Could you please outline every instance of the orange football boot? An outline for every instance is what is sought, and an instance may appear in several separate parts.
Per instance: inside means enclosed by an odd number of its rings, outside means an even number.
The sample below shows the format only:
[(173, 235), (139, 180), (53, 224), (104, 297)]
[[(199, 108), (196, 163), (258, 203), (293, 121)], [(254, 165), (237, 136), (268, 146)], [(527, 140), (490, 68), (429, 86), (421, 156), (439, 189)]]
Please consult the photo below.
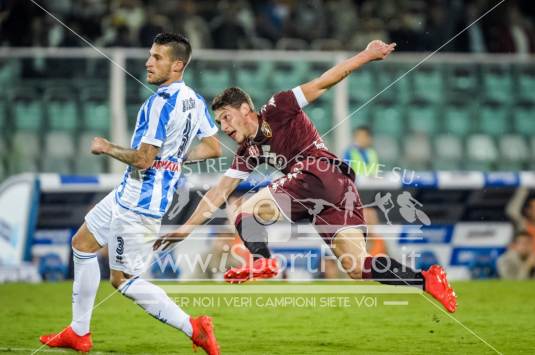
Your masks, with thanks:
[(80, 336), (74, 332), (74, 330), (69, 326), (63, 330), (59, 333), (55, 334), (42, 335), (40, 338), (40, 342), (51, 347), (57, 347), (70, 348), (82, 352), (89, 352), (93, 345), (90, 332), (85, 335)]
[(437, 300), (451, 313), (455, 313), (457, 306), (457, 298), (453, 289), (447, 279), (445, 270), (440, 265), (433, 265), (426, 271), (422, 271), (422, 274), (425, 280), (425, 291), (432, 295)]
[(193, 342), (193, 348), (195, 352), (198, 346), (205, 350), (208, 355), (220, 355), (220, 349), (214, 334), (213, 327), (212, 319), (207, 316), (200, 316), (196, 318), (190, 318), (190, 322), (192, 326), (193, 332), (191, 338)]
[(279, 272), (279, 268), (278, 264), (276, 260), (271, 258), (260, 258), (253, 262), (252, 266), (247, 266), (236, 268), (232, 268), (225, 273), (224, 276), (225, 281), (231, 283), (242, 283), (247, 281), (251, 279), (265, 279), (275, 277)]

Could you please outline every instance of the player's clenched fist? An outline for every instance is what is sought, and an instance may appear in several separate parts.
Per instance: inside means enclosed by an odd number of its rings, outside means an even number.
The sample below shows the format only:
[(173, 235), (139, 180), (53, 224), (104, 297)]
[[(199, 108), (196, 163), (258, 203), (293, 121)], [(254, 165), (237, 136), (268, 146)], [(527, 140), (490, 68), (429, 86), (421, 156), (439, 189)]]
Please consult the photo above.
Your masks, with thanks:
[(101, 154), (105, 153), (109, 150), (110, 143), (109, 141), (101, 137), (94, 137), (91, 143), (91, 153), (98, 155)]
[(378, 40), (372, 40), (367, 46), (365, 51), (370, 55), (371, 60), (380, 60), (384, 59), (392, 52), (393, 52), (396, 46), (396, 43), (387, 44), (382, 41)]

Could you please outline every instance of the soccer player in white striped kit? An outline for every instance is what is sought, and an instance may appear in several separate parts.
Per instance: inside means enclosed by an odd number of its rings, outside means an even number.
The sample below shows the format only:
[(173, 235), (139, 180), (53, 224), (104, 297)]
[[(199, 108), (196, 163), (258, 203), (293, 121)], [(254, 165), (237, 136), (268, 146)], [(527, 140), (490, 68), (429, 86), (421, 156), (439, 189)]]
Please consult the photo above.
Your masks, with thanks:
[(100, 280), (99, 266), (95, 252), (108, 244), (112, 285), (124, 295), (139, 304), (145, 311), (161, 321), (180, 330), (192, 339), (194, 345), (202, 347), (208, 354), (220, 354), (213, 330), (211, 318), (206, 316), (192, 318), (170, 299), (161, 288), (139, 277), (148, 266), (152, 249), (152, 243), (157, 237), (163, 216), (171, 204), (184, 160), (194, 138), (198, 137), (202, 141), (188, 153), (188, 159), (195, 160), (206, 159), (221, 156), (220, 142), (215, 136), (217, 128), (202, 97), (182, 81), (183, 74), (191, 56), (190, 42), (183, 36), (169, 33), (161, 33), (155, 37), (146, 66), (148, 83), (160, 86), (155, 93), (140, 107), (130, 149), (115, 145), (100, 137), (93, 138), (91, 153), (107, 155), (128, 165), (120, 185), (111, 192), (88, 213), (83, 224), (72, 239), (74, 266), (74, 280), (72, 298), (72, 323), (59, 333), (41, 336), (39, 341), (52, 347), (65, 347), (85, 352), (91, 351), (92, 345), (90, 326), (91, 315)]

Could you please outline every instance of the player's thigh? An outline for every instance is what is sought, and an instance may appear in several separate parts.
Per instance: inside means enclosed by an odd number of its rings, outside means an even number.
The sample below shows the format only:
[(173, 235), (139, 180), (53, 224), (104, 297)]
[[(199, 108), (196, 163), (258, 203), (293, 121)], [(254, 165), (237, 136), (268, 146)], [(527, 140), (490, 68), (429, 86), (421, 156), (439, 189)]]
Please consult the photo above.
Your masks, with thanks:
[(152, 245), (158, 236), (161, 220), (148, 217), (117, 207), (114, 214), (110, 227), (111, 233), (109, 240), (109, 257), (110, 269), (132, 276), (138, 276), (148, 269), (152, 253)]
[(98, 243), (96, 239), (87, 226), (84, 222), (75, 234), (72, 239), (71, 243), (73, 248), (81, 252), (92, 253), (97, 251), (103, 247)]
[(263, 188), (245, 201), (235, 210), (232, 220), (234, 223), (238, 214), (244, 213), (254, 215), (258, 219), (267, 223), (276, 221), (281, 219), (281, 214), (277, 204), (268, 188)]
[(115, 205), (115, 193), (113, 190), (90, 210), (85, 217), (85, 227), (90, 233), (99, 245), (102, 246), (107, 245), (110, 234), (110, 226), (112, 221), (114, 205)]
[(348, 228), (339, 232), (333, 237), (331, 245), (332, 250), (349, 276), (355, 279), (359, 279), (362, 278), (362, 271), (364, 260), (368, 255), (366, 247), (366, 242), (364, 234), (362, 230), (358, 228)]

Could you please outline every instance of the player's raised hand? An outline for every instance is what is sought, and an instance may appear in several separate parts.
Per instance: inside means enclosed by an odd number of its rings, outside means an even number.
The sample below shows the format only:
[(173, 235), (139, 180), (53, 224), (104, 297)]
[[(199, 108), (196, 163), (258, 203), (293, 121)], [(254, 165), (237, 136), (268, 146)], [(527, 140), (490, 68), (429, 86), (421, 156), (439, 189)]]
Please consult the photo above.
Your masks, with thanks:
[(109, 141), (101, 137), (94, 137), (91, 143), (91, 153), (97, 155), (103, 154), (103, 153), (107, 152), (109, 147), (111, 144)]
[(367, 46), (365, 51), (370, 55), (370, 61), (378, 60), (382, 60), (386, 58), (389, 54), (393, 52), (396, 46), (396, 43), (387, 44), (382, 41), (378, 40), (372, 40)]

